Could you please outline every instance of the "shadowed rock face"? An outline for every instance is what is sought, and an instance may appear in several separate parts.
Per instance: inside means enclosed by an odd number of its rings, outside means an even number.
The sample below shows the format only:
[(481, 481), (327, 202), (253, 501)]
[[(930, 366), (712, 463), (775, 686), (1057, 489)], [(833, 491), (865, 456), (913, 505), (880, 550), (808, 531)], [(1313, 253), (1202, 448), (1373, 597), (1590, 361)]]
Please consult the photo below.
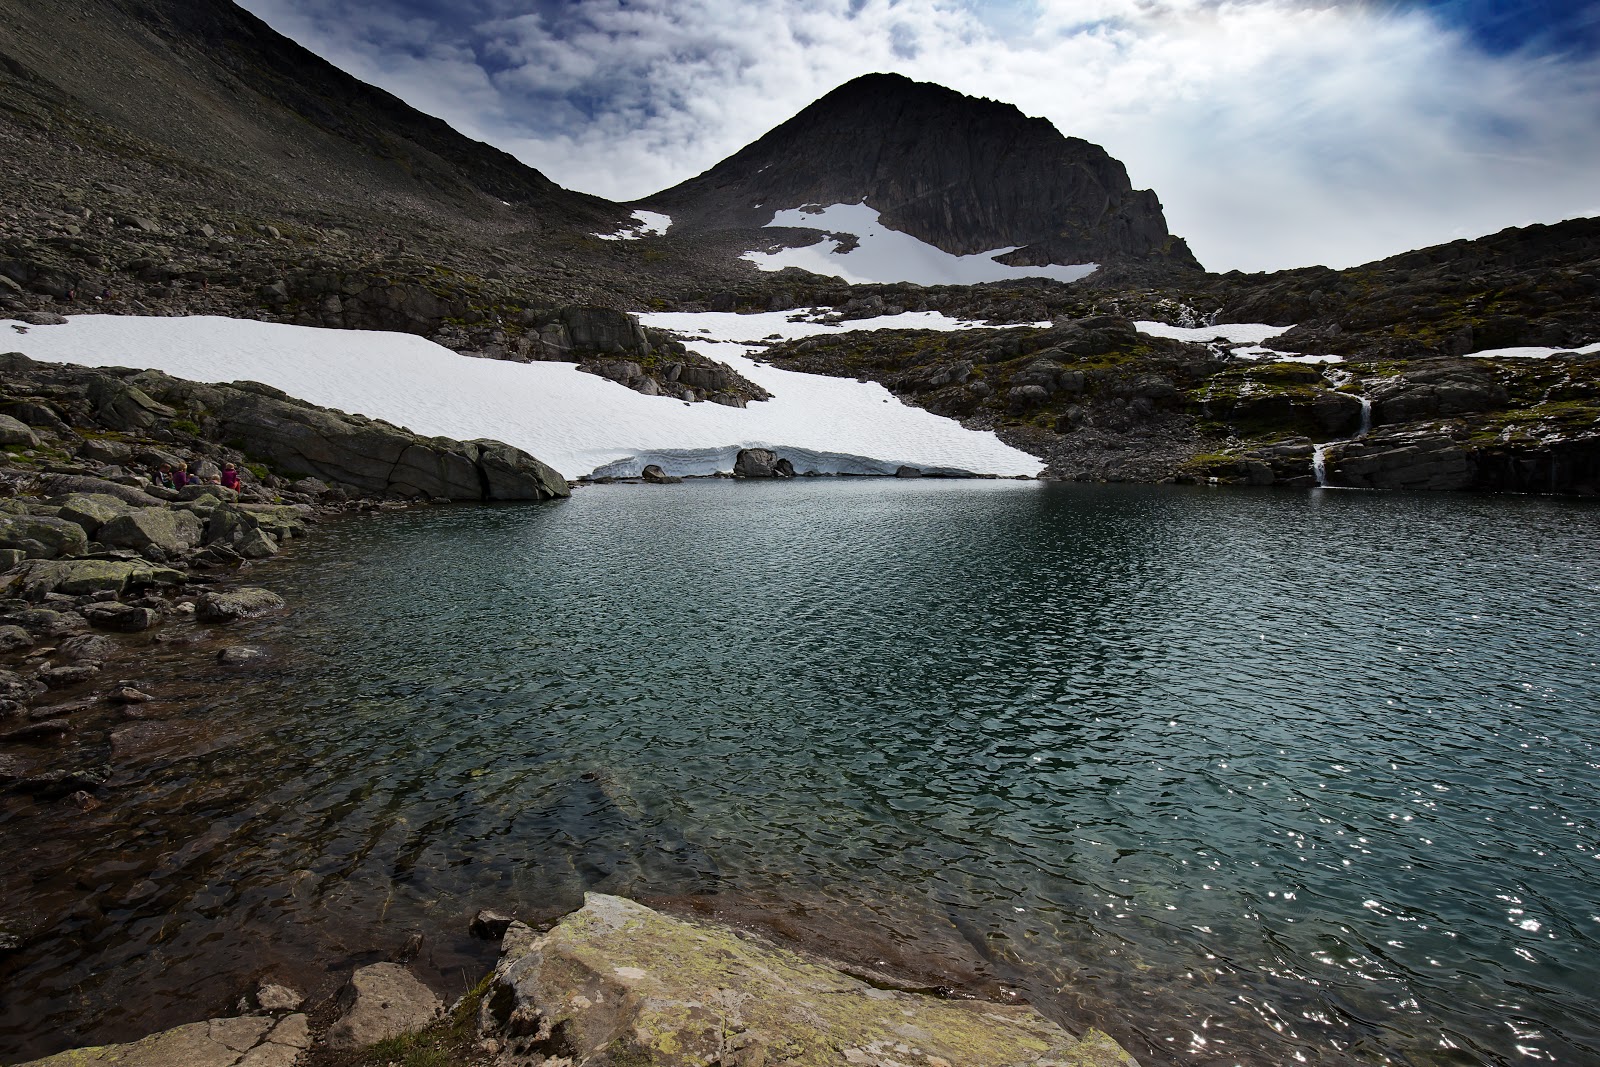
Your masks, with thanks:
[(1133, 190), (1124, 166), (1095, 144), (1061, 135), (1046, 119), (1026, 117), (1014, 106), (887, 74), (873, 74), (846, 83), (713, 169), (645, 200), (646, 205), (672, 214), (674, 233), (758, 227), (770, 222), (777, 210), (810, 204), (865, 203), (879, 211), (883, 222), (953, 254), (969, 254), (1007, 246), (1020, 246), (1006, 261), (1020, 265), (1065, 264), (1118, 260), (1153, 261), (1200, 269), (1184, 242), (1169, 235), (1158, 198), (1149, 190)]

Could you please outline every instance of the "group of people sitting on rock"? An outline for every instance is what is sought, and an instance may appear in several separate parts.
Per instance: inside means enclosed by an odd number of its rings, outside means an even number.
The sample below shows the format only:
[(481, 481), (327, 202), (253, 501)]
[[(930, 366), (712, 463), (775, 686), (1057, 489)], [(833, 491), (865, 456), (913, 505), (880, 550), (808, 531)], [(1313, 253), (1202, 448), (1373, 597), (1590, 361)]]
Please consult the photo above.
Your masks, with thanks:
[(153, 480), (156, 485), (166, 488), (180, 490), (189, 485), (211, 484), (236, 491), (240, 489), (241, 481), (236, 465), (230, 462), (224, 464), (220, 473), (211, 475), (208, 479), (203, 479), (197, 474), (191, 474), (186, 463), (180, 461), (176, 464), (161, 463), (154, 473)]

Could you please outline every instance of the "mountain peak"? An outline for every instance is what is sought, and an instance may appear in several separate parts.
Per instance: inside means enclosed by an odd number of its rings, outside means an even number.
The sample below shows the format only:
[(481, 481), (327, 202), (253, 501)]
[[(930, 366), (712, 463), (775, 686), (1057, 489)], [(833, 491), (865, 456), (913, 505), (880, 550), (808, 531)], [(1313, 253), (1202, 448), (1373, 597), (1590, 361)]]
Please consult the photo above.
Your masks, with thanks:
[(758, 140), (702, 174), (640, 202), (673, 215), (675, 233), (766, 227), (780, 210), (815, 205), (864, 203), (878, 212), (883, 223), (956, 256), (1015, 247), (1002, 261), (1017, 265), (1128, 261), (1198, 268), (1185, 243), (1169, 235), (1159, 201), (1152, 191), (1133, 189), (1123, 165), (1094, 143), (1062, 135), (1047, 119), (1028, 117), (1014, 106), (891, 73), (871, 73), (840, 85)]

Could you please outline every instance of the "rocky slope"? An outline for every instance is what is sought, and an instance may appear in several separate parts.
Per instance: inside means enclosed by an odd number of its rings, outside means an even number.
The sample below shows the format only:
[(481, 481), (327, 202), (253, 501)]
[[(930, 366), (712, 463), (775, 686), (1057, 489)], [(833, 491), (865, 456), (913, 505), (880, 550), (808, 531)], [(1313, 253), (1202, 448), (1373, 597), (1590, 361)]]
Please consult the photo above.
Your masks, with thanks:
[[(986, 430), (1049, 461), (1046, 477), (1078, 480), (1215, 482), (1303, 487), (1320, 484), (1369, 488), (1584, 493), (1600, 492), (1600, 354), (1559, 356), (1547, 360), (1481, 359), (1442, 356), (1400, 361), (1368, 358), (1324, 365), (1231, 359), (1216, 347), (1140, 335), (1126, 317), (1099, 315), (1060, 322), (1052, 327), (945, 333), (887, 331), (817, 337), (772, 348), (766, 356), (787, 368), (880, 381), (906, 401)], [(1320, 444), (1324, 471), (1315, 469)]]
[(1170, 236), (1155, 193), (1133, 189), (1124, 167), (1094, 143), (1062, 136), (1047, 120), (1027, 117), (1010, 104), (969, 97), (946, 88), (890, 74), (872, 74), (847, 82), (747, 147), (698, 176), (639, 202), (673, 216), (675, 233), (755, 229), (771, 222), (777, 210), (812, 205), (867, 203), (889, 226), (958, 256), (1014, 245), (1018, 247), (1001, 261), (1021, 265), (1127, 262), (1199, 270), (1183, 240)]

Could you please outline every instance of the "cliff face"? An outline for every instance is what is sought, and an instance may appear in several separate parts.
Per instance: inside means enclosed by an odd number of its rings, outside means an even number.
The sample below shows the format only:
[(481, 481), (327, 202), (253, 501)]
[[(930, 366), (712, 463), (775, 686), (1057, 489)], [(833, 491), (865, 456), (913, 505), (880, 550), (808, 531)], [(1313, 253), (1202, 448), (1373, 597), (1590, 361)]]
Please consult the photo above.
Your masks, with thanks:
[(949, 89), (888, 74), (872, 74), (843, 85), (709, 171), (641, 202), (674, 216), (674, 233), (753, 228), (769, 223), (777, 210), (811, 204), (864, 203), (879, 211), (884, 223), (953, 254), (964, 255), (1007, 246), (1020, 246), (1005, 261), (1020, 265), (1120, 261), (1156, 262), (1199, 269), (1185, 242), (1169, 235), (1159, 201), (1151, 190), (1133, 190), (1124, 166), (1095, 144), (1061, 135), (1047, 120), (1027, 117), (1011, 104), (969, 97)]

